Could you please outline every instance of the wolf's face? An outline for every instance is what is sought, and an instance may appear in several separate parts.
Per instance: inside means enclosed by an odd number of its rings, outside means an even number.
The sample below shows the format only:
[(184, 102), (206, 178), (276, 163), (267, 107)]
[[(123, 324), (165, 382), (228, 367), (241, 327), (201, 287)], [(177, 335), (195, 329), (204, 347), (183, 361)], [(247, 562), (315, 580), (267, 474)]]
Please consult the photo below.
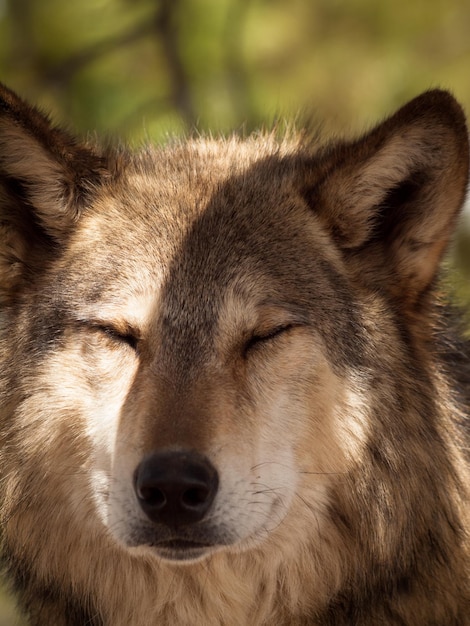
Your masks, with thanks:
[[(345, 429), (355, 432), (360, 446), (367, 427), (360, 408), (361, 329), (359, 307), (346, 281), (344, 264), (329, 235), (299, 192), (292, 192), (294, 175), (288, 172), (271, 181), (269, 171), (283, 162), (259, 163), (259, 150), (237, 165), (237, 144), (221, 145), (207, 173), (207, 143), (186, 148), (184, 155), (164, 151), (124, 171), (118, 193), (98, 198), (72, 234), (66, 250), (50, 271), (41, 320), (60, 317), (59, 340), (43, 362), (44, 380), (57, 380), (56, 401), (84, 423), (93, 454), (89, 464), (93, 496), (100, 518), (113, 536), (129, 548), (144, 547), (168, 559), (192, 559), (222, 547), (247, 548), (273, 534), (283, 534), (286, 515), (313, 517), (319, 529), (327, 512), (329, 479), (344, 471), (352, 451), (341, 445)], [(192, 176), (178, 170), (183, 155)], [(57, 373), (68, 362), (66, 382)], [(352, 401), (356, 406), (354, 414), (348, 408)]]
[[(84, 536), (102, 531), (131, 553), (153, 555), (170, 560), (194, 560), (220, 549), (240, 551), (269, 542), (277, 547), (295, 543), (299, 554), (304, 536), (312, 545), (325, 546), (330, 532), (349, 532), (363, 505), (390, 508), (395, 497), (380, 478), (408, 467), (404, 449), (413, 450), (420, 435), (421, 396), (395, 382), (397, 368), (409, 380), (427, 316), (428, 294), (464, 196), (468, 166), (465, 123), (458, 105), (444, 92), (430, 92), (413, 101), (362, 139), (318, 151), (295, 140), (278, 143), (271, 137), (215, 142), (204, 140), (138, 154), (105, 152), (76, 144), (5, 90), (1, 121), (0, 163), (3, 171), (0, 269), (3, 275), (0, 291), (10, 335), (4, 339), (3, 412), (14, 422), (9, 450), (21, 439), (31, 476), (21, 488), (31, 506), (23, 513), (24, 542), (35, 527), (35, 516), (52, 519), (71, 542), (66, 513)], [(387, 534), (386, 516), (381, 509), (374, 523), (374, 534)], [(357, 486), (357, 474), (370, 477), (368, 491)], [(54, 505), (44, 495), (44, 483), (54, 494)], [(405, 395), (411, 408), (401, 411)]]

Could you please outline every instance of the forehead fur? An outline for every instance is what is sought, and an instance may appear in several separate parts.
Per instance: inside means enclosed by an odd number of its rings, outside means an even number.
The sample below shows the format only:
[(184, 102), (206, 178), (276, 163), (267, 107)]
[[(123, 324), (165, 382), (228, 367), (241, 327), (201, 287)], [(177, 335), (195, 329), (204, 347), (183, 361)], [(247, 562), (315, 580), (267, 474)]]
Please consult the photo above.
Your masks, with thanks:
[[(161, 275), (177, 258), (179, 265), (196, 272), (199, 280), (203, 278), (204, 267), (219, 274), (223, 266), (232, 272), (241, 265), (244, 271), (257, 267), (268, 273), (280, 275), (283, 267), (291, 265), (301, 252), (303, 247), (320, 249), (327, 237), (317, 218), (301, 197), (299, 181), (302, 158), (298, 139), (278, 143), (271, 135), (243, 140), (235, 138), (226, 141), (200, 140), (159, 149), (148, 149), (136, 154), (122, 153), (114, 157), (112, 182), (104, 187), (84, 214), (73, 236), (72, 255), (91, 246), (94, 258), (102, 268), (116, 249), (128, 248), (128, 256), (119, 255), (119, 261), (124, 267), (131, 258), (141, 257), (147, 263), (155, 261), (150, 272)], [(340, 261), (333, 249), (322, 246), (329, 262), (336, 264)], [(282, 264), (275, 255), (266, 253), (274, 248), (282, 254)]]
[(214, 193), (225, 189), (225, 203), (237, 203), (239, 214), (244, 208), (253, 213), (255, 209), (251, 204), (243, 206), (239, 199), (249, 191), (250, 199), (276, 195), (282, 187), (290, 194), (303, 165), (302, 157), (310, 157), (311, 150), (304, 145), (300, 137), (293, 137), (277, 141), (274, 135), (257, 135), (243, 139), (236, 137), (224, 140), (218, 140), (202, 138), (183, 143), (174, 143), (162, 148), (149, 147), (137, 153), (110, 154), (119, 185), (114, 181), (108, 189), (124, 199), (130, 207), (138, 195), (144, 204), (138, 207), (138, 213), (145, 214), (146, 207), (153, 211), (156, 201), (160, 209), (169, 208), (172, 217), (184, 223), (198, 216)]

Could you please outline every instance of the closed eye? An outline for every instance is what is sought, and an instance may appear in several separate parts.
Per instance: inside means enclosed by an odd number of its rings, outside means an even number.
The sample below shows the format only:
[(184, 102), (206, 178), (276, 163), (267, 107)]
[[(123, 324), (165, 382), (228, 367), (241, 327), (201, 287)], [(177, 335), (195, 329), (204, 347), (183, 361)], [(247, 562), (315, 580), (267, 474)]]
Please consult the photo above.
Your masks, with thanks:
[(112, 326), (100, 325), (95, 328), (103, 332), (109, 337), (115, 341), (126, 344), (134, 350), (137, 350), (138, 344), (138, 338), (134, 333), (130, 332), (123, 332), (119, 330)]
[(275, 339), (281, 335), (291, 330), (294, 326), (294, 324), (286, 324), (270, 329), (268, 332), (256, 334), (253, 334), (250, 338), (245, 344), (244, 349), (244, 355), (247, 355), (248, 352), (260, 344), (267, 343)]
[(116, 343), (124, 344), (136, 351), (139, 343), (139, 337), (138, 332), (126, 326), (125, 325), (122, 329), (117, 327), (117, 325), (95, 321), (82, 320), (80, 323), (84, 326), (93, 331), (101, 333), (105, 335), (111, 340)]

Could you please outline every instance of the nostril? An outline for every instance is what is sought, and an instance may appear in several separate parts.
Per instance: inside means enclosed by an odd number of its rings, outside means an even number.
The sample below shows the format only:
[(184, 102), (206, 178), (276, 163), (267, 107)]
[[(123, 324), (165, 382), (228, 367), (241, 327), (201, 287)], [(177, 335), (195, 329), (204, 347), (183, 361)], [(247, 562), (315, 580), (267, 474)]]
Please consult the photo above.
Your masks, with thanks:
[(144, 458), (137, 468), (134, 474), (134, 489), (141, 508), (152, 521), (165, 524), (172, 527), (195, 523), (203, 519), (213, 502), (218, 488), (218, 473), (207, 457), (193, 451), (166, 451), (152, 453)]
[(137, 495), (140, 501), (144, 501), (151, 506), (156, 508), (165, 506), (167, 501), (165, 493), (159, 488), (153, 487), (149, 487), (144, 485), (137, 488)]
[(194, 487), (186, 490), (181, 497), (183, 505), (190, 507), (196, 507), (206, 502), (209, 496), (209, 492), (208, 489), (202, 488), (198, 488)]

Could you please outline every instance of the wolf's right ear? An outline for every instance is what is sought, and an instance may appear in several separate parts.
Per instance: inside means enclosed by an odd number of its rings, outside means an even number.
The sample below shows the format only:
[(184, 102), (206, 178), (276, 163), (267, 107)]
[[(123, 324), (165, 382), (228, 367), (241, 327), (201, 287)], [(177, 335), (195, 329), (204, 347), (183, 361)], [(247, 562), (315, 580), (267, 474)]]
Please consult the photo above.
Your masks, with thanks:
[(52, 125), (49, 119), (39, 111), (25, 102), (9, 89), (0, 84), (0, 300), (4, 300), (17, 287), (25, 268), (37, 265), (34, 258), (39, 259), (47, 254), (46, 246), (52, 247), (64, 240), (85, 206), (90, 196), (107, 174), (104, 159), (90, 147), (80, 144), (68, 133)]
[[(25, 102), (9, 89), (0, 84), (0, 174), (5, 192), (15, 195), (23, 202), (30, 206), (36, 220), (53, 239), (60, 239), (79, 215), (88, 195), (99, 182), (106, 170), (103, 158), (88, 147), (80, 144), (68, 133), (52, 125), (49, 119), (38, 110)], [(6, 209), (2, 206), (0, 210), (0, 218), (4, 222)]]

